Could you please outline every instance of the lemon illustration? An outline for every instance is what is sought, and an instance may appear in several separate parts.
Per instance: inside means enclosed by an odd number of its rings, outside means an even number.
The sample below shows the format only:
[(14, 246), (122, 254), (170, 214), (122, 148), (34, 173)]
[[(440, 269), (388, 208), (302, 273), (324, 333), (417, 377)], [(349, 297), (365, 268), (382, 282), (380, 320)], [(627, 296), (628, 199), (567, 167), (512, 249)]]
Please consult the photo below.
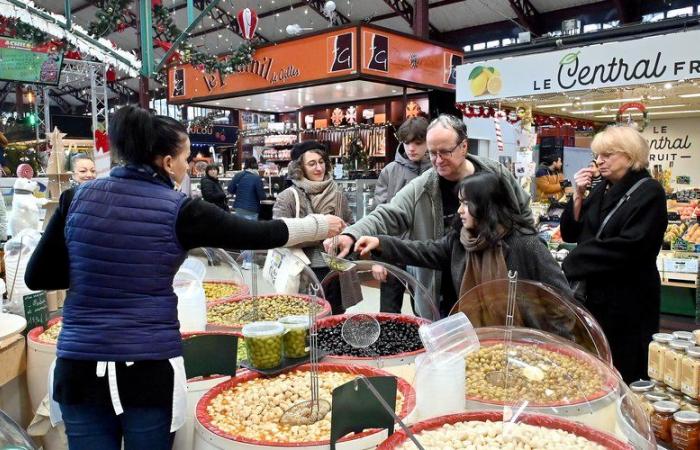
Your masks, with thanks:
[(502, 87), (502, 78), (498, 75), (494, 74), (488, 79), (486, 87), (488, 93), (493, 94), (497, 94), (501, 91)]
[(491, 72), (484, 70), (470, 82), (470, 86), (473, 96), (477, 97), (483, 95), (487, 93), (487, 85), (491, 76)]

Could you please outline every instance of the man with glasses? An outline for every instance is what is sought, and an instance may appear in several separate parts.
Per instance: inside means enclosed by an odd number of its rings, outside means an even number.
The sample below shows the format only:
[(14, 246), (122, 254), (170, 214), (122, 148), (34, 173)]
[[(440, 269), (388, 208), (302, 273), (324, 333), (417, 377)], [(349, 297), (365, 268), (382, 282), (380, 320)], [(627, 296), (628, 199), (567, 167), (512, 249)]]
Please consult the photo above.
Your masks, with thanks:
[[(425, 117), (416, 117), (407, 119), (399, 128), (396, 136), (400, 143), (393, 162), (389, 163), (380, 173), (375, 189), (374, 201), (375, 207), (387, 203), (408, 183), (432, 167), (427, 151), (426, 134), (429, 123)], [(374, 278), (381, 282), (380, 289), (380, 311), (390, 313), (400, 313), (402, 308), (405, 286), (395, 277), (388, 277), (386, 269), (380, 265), (374, 265), (372, 271)], [(406, 266), (399, 266), (404, 270)]]
[[(426, 140), (428, 151), (433, 167), (409, 183), (394, 196), (389, 203), (380, 205), (371, 213), (346, 230), (338, 238), (338, 256), (343, 257), (351, 251), (356, 239), (364, 235), (384, 235), (399, 236), (406, 233), (409, 240), (438, 240), (448, 231), (459, 205), (455, 188), (458, 182), (468, 176), (481, 171), (494, 173), (500, 177), (509, 195), (519, 207), (520, 215), (532, 222), (532, 213), (529, 207), (529, 195), (523, 191), (512, 174), (498, 162), (467, 153), (468, 139), (466, 125), (458, 117), (442, 114), (428, 125)], [(444, 317), (457, 299), (451, 282), (442, 282), (442, 274), (431, 269), (417, 268), (415, 272), (417, 278), (434, 297), (436, 304), (431, 305), (417, 294), (415, 299), (417, 315), (436, 320), (432, 312), (437, 308)], [(332, 241), (327, 239), (324, 244), (328, 252), (331, 248)], [(448, 278), (451, 271), (447, 267), (443, 272)]]

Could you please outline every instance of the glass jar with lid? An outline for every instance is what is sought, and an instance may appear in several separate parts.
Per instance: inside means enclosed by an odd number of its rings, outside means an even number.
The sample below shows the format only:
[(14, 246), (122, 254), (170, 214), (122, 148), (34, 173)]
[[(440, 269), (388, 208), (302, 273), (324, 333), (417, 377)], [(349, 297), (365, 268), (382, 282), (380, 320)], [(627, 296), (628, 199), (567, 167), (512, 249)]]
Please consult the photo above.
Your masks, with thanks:
[(693, 398), (697, 398), (700, 394), (700, 347), (696, 346), (687, 348), (686, 355), (682, 358), (681, 369), (681, 391), (686, 395)]
[(648, 416), (651, 417), (654, 412), (653, 404), (660, 401), (668, 401), (670, 400), (667, 394), (654, 391), (643, 394), (643, 401), (642, 405), (644, 408)]
[(679, 404), (671, 401), (660, 401), (653, 404), (654, 412), (651, 417), (651, 422), (652, 428), (657, 439), (664, 442), (670, 443), (672, 438), (671, 433), (671, 428), (673, 421), (673, 417), (674, 413), (678, 412), (680, 408)]
[(680, 411), (673, 414), (673, 421), (671, 427), (671, 441), (674, 450), (697, 450), (700, 446), (700, 413), (689, 411)]
[(664, 352), (664, 375), (663, 379), (665, 384), (669, 387), (675, 390), (680, 390), (681, 385), (681, 374), (682, 360), (685, 355), (686, 349), (692, 346), (691, 342), (680, 340), (673, 340), (669, 345), (670, 348)]
[(686, 331), (676, 331), (672, 333), (674, 339), (679, 340), (683, 340), (688, 341), (694, 344), (695, 346), (696, 340), (695, 336), (692, 332)]
[(648, 393), (653, 391), (654, 387), (654, 383), (652, 381), (644, 380), (638, 380), (640, 381), (631, 382), (629, 386), (632, 392), (638, 397), (641, 402), (644, 398), (644, 394)]
[(695, 338), (696, 343), (699, 343), (700, 341), (700, 329), (697, 329), (692, 332)]
[(657, 333), (652, 336), (652, 341), (649, 346), (648, 353), (648, 375), (652, 380), (663, 381), (664, 377), (664, 372), (665, 352), (669, 347), (670, 342), (674, 340), (673, 335), (666, 333)]
[(683, 397), (683, 393), (679, 390), (677, 390), (667, 386), (666, 389), (666, 393), (669, 397), (669, 400), (680, 404), (682, 401)]
[(681, 403), (681, 410), (688, 411), (692, 411), (700, 413), (700, 401), (694, 398), (692, 398), (688, 396), (684, 396)]

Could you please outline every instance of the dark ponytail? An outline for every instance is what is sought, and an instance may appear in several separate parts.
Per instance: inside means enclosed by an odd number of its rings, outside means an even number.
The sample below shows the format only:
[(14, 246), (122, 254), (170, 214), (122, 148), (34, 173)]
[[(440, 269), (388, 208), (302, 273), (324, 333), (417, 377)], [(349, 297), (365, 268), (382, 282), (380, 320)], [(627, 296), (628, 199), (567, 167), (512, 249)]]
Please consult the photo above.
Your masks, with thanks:
[(110, 119), (109, 126), (109, 137), (111, 146), (115, 149), (119, 158), (125, 163), (138, 164), (147, 164), (152, 165), (156, 157), (169, 155), (176, 156), (178, 146), (187, 135), (187, 129), (181, 122), (166, 116), (154, 115), (150, 111), (136, 106), (129, 105), (118, 109)]

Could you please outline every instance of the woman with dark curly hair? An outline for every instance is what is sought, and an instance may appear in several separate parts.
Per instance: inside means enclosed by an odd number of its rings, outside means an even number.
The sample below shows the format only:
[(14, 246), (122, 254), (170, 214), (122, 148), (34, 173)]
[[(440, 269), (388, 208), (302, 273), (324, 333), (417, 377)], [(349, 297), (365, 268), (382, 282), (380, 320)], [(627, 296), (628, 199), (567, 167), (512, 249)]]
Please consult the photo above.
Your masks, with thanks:
[(229, 210), (227, 203), (226, 194), (220, 184), (218, 176), (219, 172), (218, 165), (210, 164), (206, 166), (205, 175), (200, 182), (200, 189), (204, 200), (214, 204), (223, 210), (228, 212)]
[[(279, 194), (273, 209), (273, 219), (303, 217), (309, 214), (334, 214), (341, 218), (347, 223), (352, 222), (352, 213), (349, 208), (347, 199), (331, 176), (332, 168), (325, 146), (318, 141), (307, 141), (295, 145), (292, 150), (292, 161), (289, 165), (289, 176), (293, 184)], [(297, 245), (303, 249), (310, 262), (310, 267), (321, 281), (330, 271), (323, 259), (321, 254), (323, 250), (322, 241), (309, 241)], [(327, 300), (332, 304), (334, 314), (343, 312), (339, 296), (334, 294), (332, 289), (325, 288)]]

